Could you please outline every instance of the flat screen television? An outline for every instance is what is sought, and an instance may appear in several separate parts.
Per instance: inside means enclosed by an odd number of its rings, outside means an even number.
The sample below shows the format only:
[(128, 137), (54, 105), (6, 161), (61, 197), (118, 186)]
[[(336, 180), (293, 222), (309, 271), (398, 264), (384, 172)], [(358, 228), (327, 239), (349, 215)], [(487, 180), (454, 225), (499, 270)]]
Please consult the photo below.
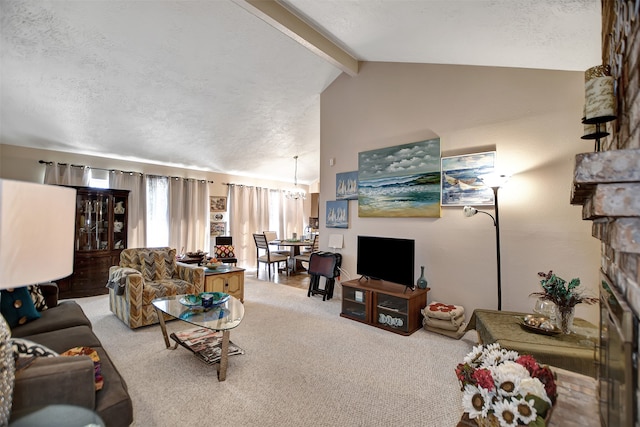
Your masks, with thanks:
[(358, 236), (357, 255), (357, 274), (372, 279), (377, 279), (391, 282), (405, 286), (411, 287), (415, 287), (414, 276), (415, 242), (413, 239), (406, 239), (382, 237), (364, 236)]

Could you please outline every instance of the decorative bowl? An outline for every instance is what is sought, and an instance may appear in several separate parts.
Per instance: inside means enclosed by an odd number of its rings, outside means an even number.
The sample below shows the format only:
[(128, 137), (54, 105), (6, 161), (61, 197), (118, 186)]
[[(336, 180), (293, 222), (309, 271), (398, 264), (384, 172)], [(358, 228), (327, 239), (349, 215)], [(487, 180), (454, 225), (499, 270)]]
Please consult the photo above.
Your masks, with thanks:
[(210, 296), (212, 301), (211, 304), (213, 306), (221, 304), (225, 302), (229, 299), (229, 294), (221, 292), (204, 292), (199, 294), (187, 294), (180, 297), (179, 302), (183, 305), (195, 308), (199, 307), (203, 307), (203, 296)]
[(223, 263), (221, 262), (217, 262), (215, 263), (209, 263), (204, 265), (207, 269), (211, 269), (214, 270), (223, 265)]

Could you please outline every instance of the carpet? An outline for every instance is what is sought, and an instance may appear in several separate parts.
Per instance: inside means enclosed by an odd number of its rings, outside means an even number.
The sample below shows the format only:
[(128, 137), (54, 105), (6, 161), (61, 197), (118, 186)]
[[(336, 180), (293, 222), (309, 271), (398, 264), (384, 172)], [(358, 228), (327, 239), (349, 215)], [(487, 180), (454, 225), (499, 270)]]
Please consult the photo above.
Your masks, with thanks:
[[(225, 425), (236, 426), (455, 426), (462, 416), (461, 395), (454, 369), (475, 343), (475, 332), (471, 331), (459, 341), (422, 329), (406, 337), (340, 317), (341, 305), (339, 289), (334, 300), (324, 301), (318, 296), (307, 298), (306, 290), (245, 277), (245, 316), (243, 322), (231, 332), (231, 339), (246, 352), (230, 357), (226, 381), (218, 382), (215, 368), (206, 364), (181, 346), (172, 351), (165, 348), (159, 325), (130, 330), (109, 311), (107, 295), (76, 299), (92, 322), (94, 330), (126, 381), (133, 401), (135, 426)], [(168, 333), (193, 327), (181, 321), (167, 322)]]

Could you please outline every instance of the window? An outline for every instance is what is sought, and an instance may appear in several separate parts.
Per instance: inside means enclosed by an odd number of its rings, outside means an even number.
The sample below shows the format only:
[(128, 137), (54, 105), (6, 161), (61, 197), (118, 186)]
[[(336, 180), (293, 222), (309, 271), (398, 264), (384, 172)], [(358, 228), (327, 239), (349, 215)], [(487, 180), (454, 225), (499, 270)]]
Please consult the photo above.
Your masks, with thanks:
[(169, 210), (168, 201), (168, 177), (149, 176), (147, 180), (147, 187), (146, 191), (147, 195), (147, 247), (163, 247), (169, 245), (169, 221), (168, 214)]
[(89, 186), (95, 188), (102, 188), (106, 189), (110, 188), (109, 181), (109, 174), (107, 170), (99, 169), (88, 169), (89, 181)]

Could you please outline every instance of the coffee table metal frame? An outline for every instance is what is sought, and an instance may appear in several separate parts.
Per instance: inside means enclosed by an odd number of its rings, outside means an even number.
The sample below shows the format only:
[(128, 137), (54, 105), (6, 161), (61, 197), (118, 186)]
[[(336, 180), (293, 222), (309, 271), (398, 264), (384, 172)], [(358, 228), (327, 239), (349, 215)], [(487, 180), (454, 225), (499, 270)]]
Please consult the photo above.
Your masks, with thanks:
[[(226, 373), (228, 365), (228, 353), (230, 334), (230, 330), (238, 326), (242, 320), (244, 315), (244, 306), (239, 300), (232, 296), (224, 303), (207, 310), (185, 306), (179, 302), (180, 298), (184, 295), (174, 295), (155, 299), (152, 301), (157, 313), (166, 348), (173, 350), (177, 349), (178, 343), (171, 346), (167, 332), (164, 318), (164, 314), (194, 325), (217, 331), (223, 331), (221, 347), (221, 358), (217, 365), (218, 380), (223, 382), (226, 378)], [(218, 315), (223, 309), (227, 314), (222, 317)]]

